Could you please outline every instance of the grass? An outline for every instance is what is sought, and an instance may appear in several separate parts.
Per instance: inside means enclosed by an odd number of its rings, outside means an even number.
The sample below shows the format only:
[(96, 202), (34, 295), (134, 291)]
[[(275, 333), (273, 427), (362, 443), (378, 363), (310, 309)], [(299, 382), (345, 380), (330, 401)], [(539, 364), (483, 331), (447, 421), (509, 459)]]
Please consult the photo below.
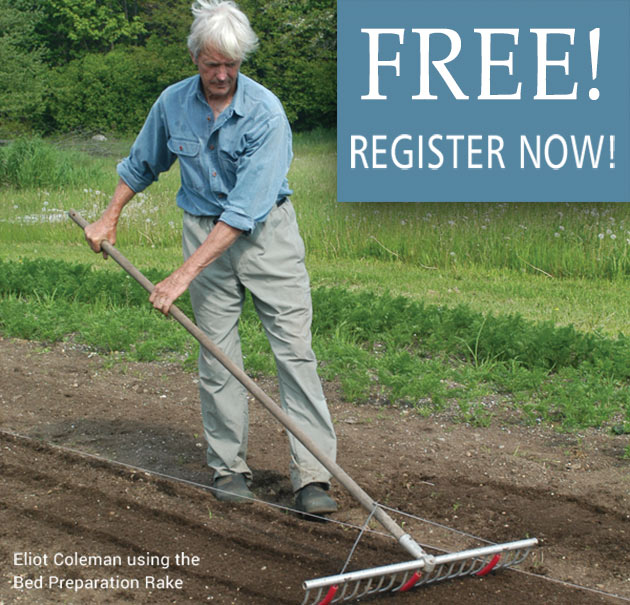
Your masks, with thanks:
[[(501, 406), (509, 409), (524, 422), (549, 423), (568, 429), (587, 426), (613, 426), (630, 431), (626, 339), (630, 311), (626, 302), (629, 269), (630, 217), (627, 204), (340, 204), (336, 202), (334, 134), (317, 132), (295, 136), (295, 157), (290, 176), (312, 280), (315, 311), (314, 344), (324, 378), (338, 381), (347, 400), (410, 406), (423, 415), (453, 409), (462, 421), (488, 425)], [(0, 167), (8, 166), (11, 154), (33, 164), (17, 177), (4, 167), (0, 211), (0, 334), (43, 340), (77, 340), (103, 352), (130, 359), (171, 358), (193, 368), (197, 344), (148, 307), (145, 297), (113, 263), (89, 252), (77, 227), (65, 217), (68, 209), (75, 208), (88, 220), (96, 218), (106, 205), (117, 179), (114, 168), (130, 141), (109, 141), (104, 144), (69, 140), (24, 142), (21, 149), (0, 148)], [(155, 282), (180, 263), (180, 214), (172, 200), (179, 184), (177, 172), (172, 170), (145, 192), (140, 193), (123, 213), (117, 246)], [(273, 359), (250, 303), (241, 322), (247, 369), (253, 373), (273, 374)], [(189, 311), (187, 297), (179, 305)]]
[[(295, 193), (292, 198), (298, 214), (305, 243), (311, 257), (329, 261), (357, 260), (364, 261), (377, 260), (432, 272), (446, 272), (455, 278), (479, 271), (505, 270), (552, 279), (618, 279), (630, 276), (630, 210), (627, 204), (464, 204), (336, 203), (336, 190), (334, 140), (330, 133), (318, 132), (296, 136), (295, 155), (290, 177)], [(90, 171), (77, 171), (85, 179), (78, 187), (70, 166), (86, 164), (86, 154), (70, 151), (61, 152), (44, 142), (27, 145), (15, 153), (16, 161), (4, 160), (4, 165), (19, 163), (24, 173), (31, 175), (31, 181), (14, 177), (13, 186), (5, 190), (0, 219), (5, 241), (76, 242), (76, 234), (61, 225), (63, 212), (73, 206), (88, 219), (96, 217), (105, 206), (117, 179), (114, 168), (125, 147), (124, 143), (116, 141), (111, 144), (111, 155), (104, 152), (91, 157)], [(125, 213), (120, 232), (127, 246), (179, 247), (179, 212), (172, 201), (179, 184), (177, 170), (172, 170), (132, 202)], [(67, 184), (54, 187), (59, 181), (58, 173), (69, 174)], [(22, 159), (29, 151), (33, 154), (33, 167)], [(50, 158), (41, 166), (39, 156)], [(5, 150), (0, 157), (4, 156), (13, 157)], [(54, 164), (66, 168), (57, 171)], [(42, 186), (49, 179), (51, 186)]]

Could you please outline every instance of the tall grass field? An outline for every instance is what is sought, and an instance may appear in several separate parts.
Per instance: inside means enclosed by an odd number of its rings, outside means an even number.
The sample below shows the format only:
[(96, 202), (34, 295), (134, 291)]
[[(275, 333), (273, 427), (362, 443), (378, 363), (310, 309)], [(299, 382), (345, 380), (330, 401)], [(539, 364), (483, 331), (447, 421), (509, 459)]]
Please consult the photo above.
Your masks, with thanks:
[[(296, 134), (290, 180), (312, 280), (314, 307), (314, 343), (323, 377), (339, 383), (348, 401), (409, 407), (424, 415), (447, 411), (464, 421), (485, 425), (506, 410), (521, 423), (552, 423), (568, 431), (594, 425), (622, 433), (630, 430), (630, 369), (628, 289), (630, 270), (630, 210), (627, 204), (337, 203), (335, 132), (320, 131)], [(44, 341), (75, 339), (115, 359), (173, 359), (192, 369), (197, 349), (190, 337), (151, 309), (144, 294), (114, 263), (90, 252), (78, 227), (67, 216), (68, 209), (76, 209), (89, 221), (101, 215), (118, 180), (114, 166), (128, 151), (131, 140), (94, 141), (69, 138), (61, 140), (21, 139), (0, 148), (0, 334)], [(176, 166), (125, 208), (116, 245), (137, 266), (157, 280), (180, 264), (181, 214), (174, 202), (180, 179)], [(273, 360), (251, 305), (247, 305), (241, 324), (248, 372), (274, 374)], [(180, 305), (189, 311), (186, 295)]]

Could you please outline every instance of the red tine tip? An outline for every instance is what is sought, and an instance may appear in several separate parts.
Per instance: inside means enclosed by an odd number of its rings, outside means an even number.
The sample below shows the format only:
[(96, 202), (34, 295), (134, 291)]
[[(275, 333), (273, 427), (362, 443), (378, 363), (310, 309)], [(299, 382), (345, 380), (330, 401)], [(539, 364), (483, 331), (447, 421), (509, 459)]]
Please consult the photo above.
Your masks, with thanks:
[(324, 598), (319, 604), (320, 605), (328, 605), (332, 600), (340, 587), (337, 585), (332, 585), (334, 586), (331, 586), (328, 592)]
[(411, 577), (399, 590), (399, 592), (405, 592), (411, 589), (418, 582), (421, 577), (421, 573), (417, 570)]
[(495, 554), (491, 561), (482, 569), (476, 573), (477, 576), (482, 577), (488, 574), (497, 564), (501, 558), (501, 554)]

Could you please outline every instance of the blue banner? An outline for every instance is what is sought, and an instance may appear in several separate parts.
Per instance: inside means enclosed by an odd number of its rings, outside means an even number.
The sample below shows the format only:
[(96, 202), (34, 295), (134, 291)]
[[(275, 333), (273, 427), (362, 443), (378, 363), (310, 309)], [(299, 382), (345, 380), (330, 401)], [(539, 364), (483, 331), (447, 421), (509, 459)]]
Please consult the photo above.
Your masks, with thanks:
[(365, 201), (630, 202), (630, 0), (338, 0), (338, 201)]

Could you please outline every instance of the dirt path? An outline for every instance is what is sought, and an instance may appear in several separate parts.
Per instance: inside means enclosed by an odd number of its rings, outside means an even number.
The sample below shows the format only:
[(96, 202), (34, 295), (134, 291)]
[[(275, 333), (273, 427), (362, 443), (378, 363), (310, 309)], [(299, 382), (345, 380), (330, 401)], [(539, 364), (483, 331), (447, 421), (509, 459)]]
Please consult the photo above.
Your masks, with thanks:
[[(256, 474), (253, 489), (262, 501), (245, 507), (221, 504), (200, 487), (134, 470), (79, 453), (89, 454), (207, 485), (195, 377), (170, 364), (108, 364), (104, 358), (64, 345), (44, 346), (18, 340), (0, 340), (0, 467), (0, 603), (202, 603), (285, 604), (302, 602), (302, 581), (339, 572), (358, 533), (346, 525), (308, 522), (279, 507), (293, 504), (287, 474), (288, 450), (284, 431), (258, 403), (252, 403), (250, 463)], [(630, 462), (621, 458), (630, 438), (591, 430), (572, 436), (498, 421), (490, 428), (475, 428), (441, 419), (423, 419), (409, 412), (342, 403), (333, 385), (325, 385), (339, 437), (339, 463), (378, 501), (428, 520), (495, 542), (537, 536), (542, 544), (519, 570), (443, 583), (403, 595), (378, 597), (372, 603), (542, 603), (581, 604), (630, 602)], [(363, 537), (350, 565), (354, 570), (407, 559), (392, 540), (373, 532)], [(482, 544), (467, 537), (411, 518), (404, 523), (420, 542), (450, 551)], [(337, 484), (332, 489), (342, 508), (334, 520), (361, 526), (366, 515)], [(544, 578), (576, 584), (601, 592), (586, 591)], [(264, 381), (263, 388), (276, 397), (274, 383)]]

